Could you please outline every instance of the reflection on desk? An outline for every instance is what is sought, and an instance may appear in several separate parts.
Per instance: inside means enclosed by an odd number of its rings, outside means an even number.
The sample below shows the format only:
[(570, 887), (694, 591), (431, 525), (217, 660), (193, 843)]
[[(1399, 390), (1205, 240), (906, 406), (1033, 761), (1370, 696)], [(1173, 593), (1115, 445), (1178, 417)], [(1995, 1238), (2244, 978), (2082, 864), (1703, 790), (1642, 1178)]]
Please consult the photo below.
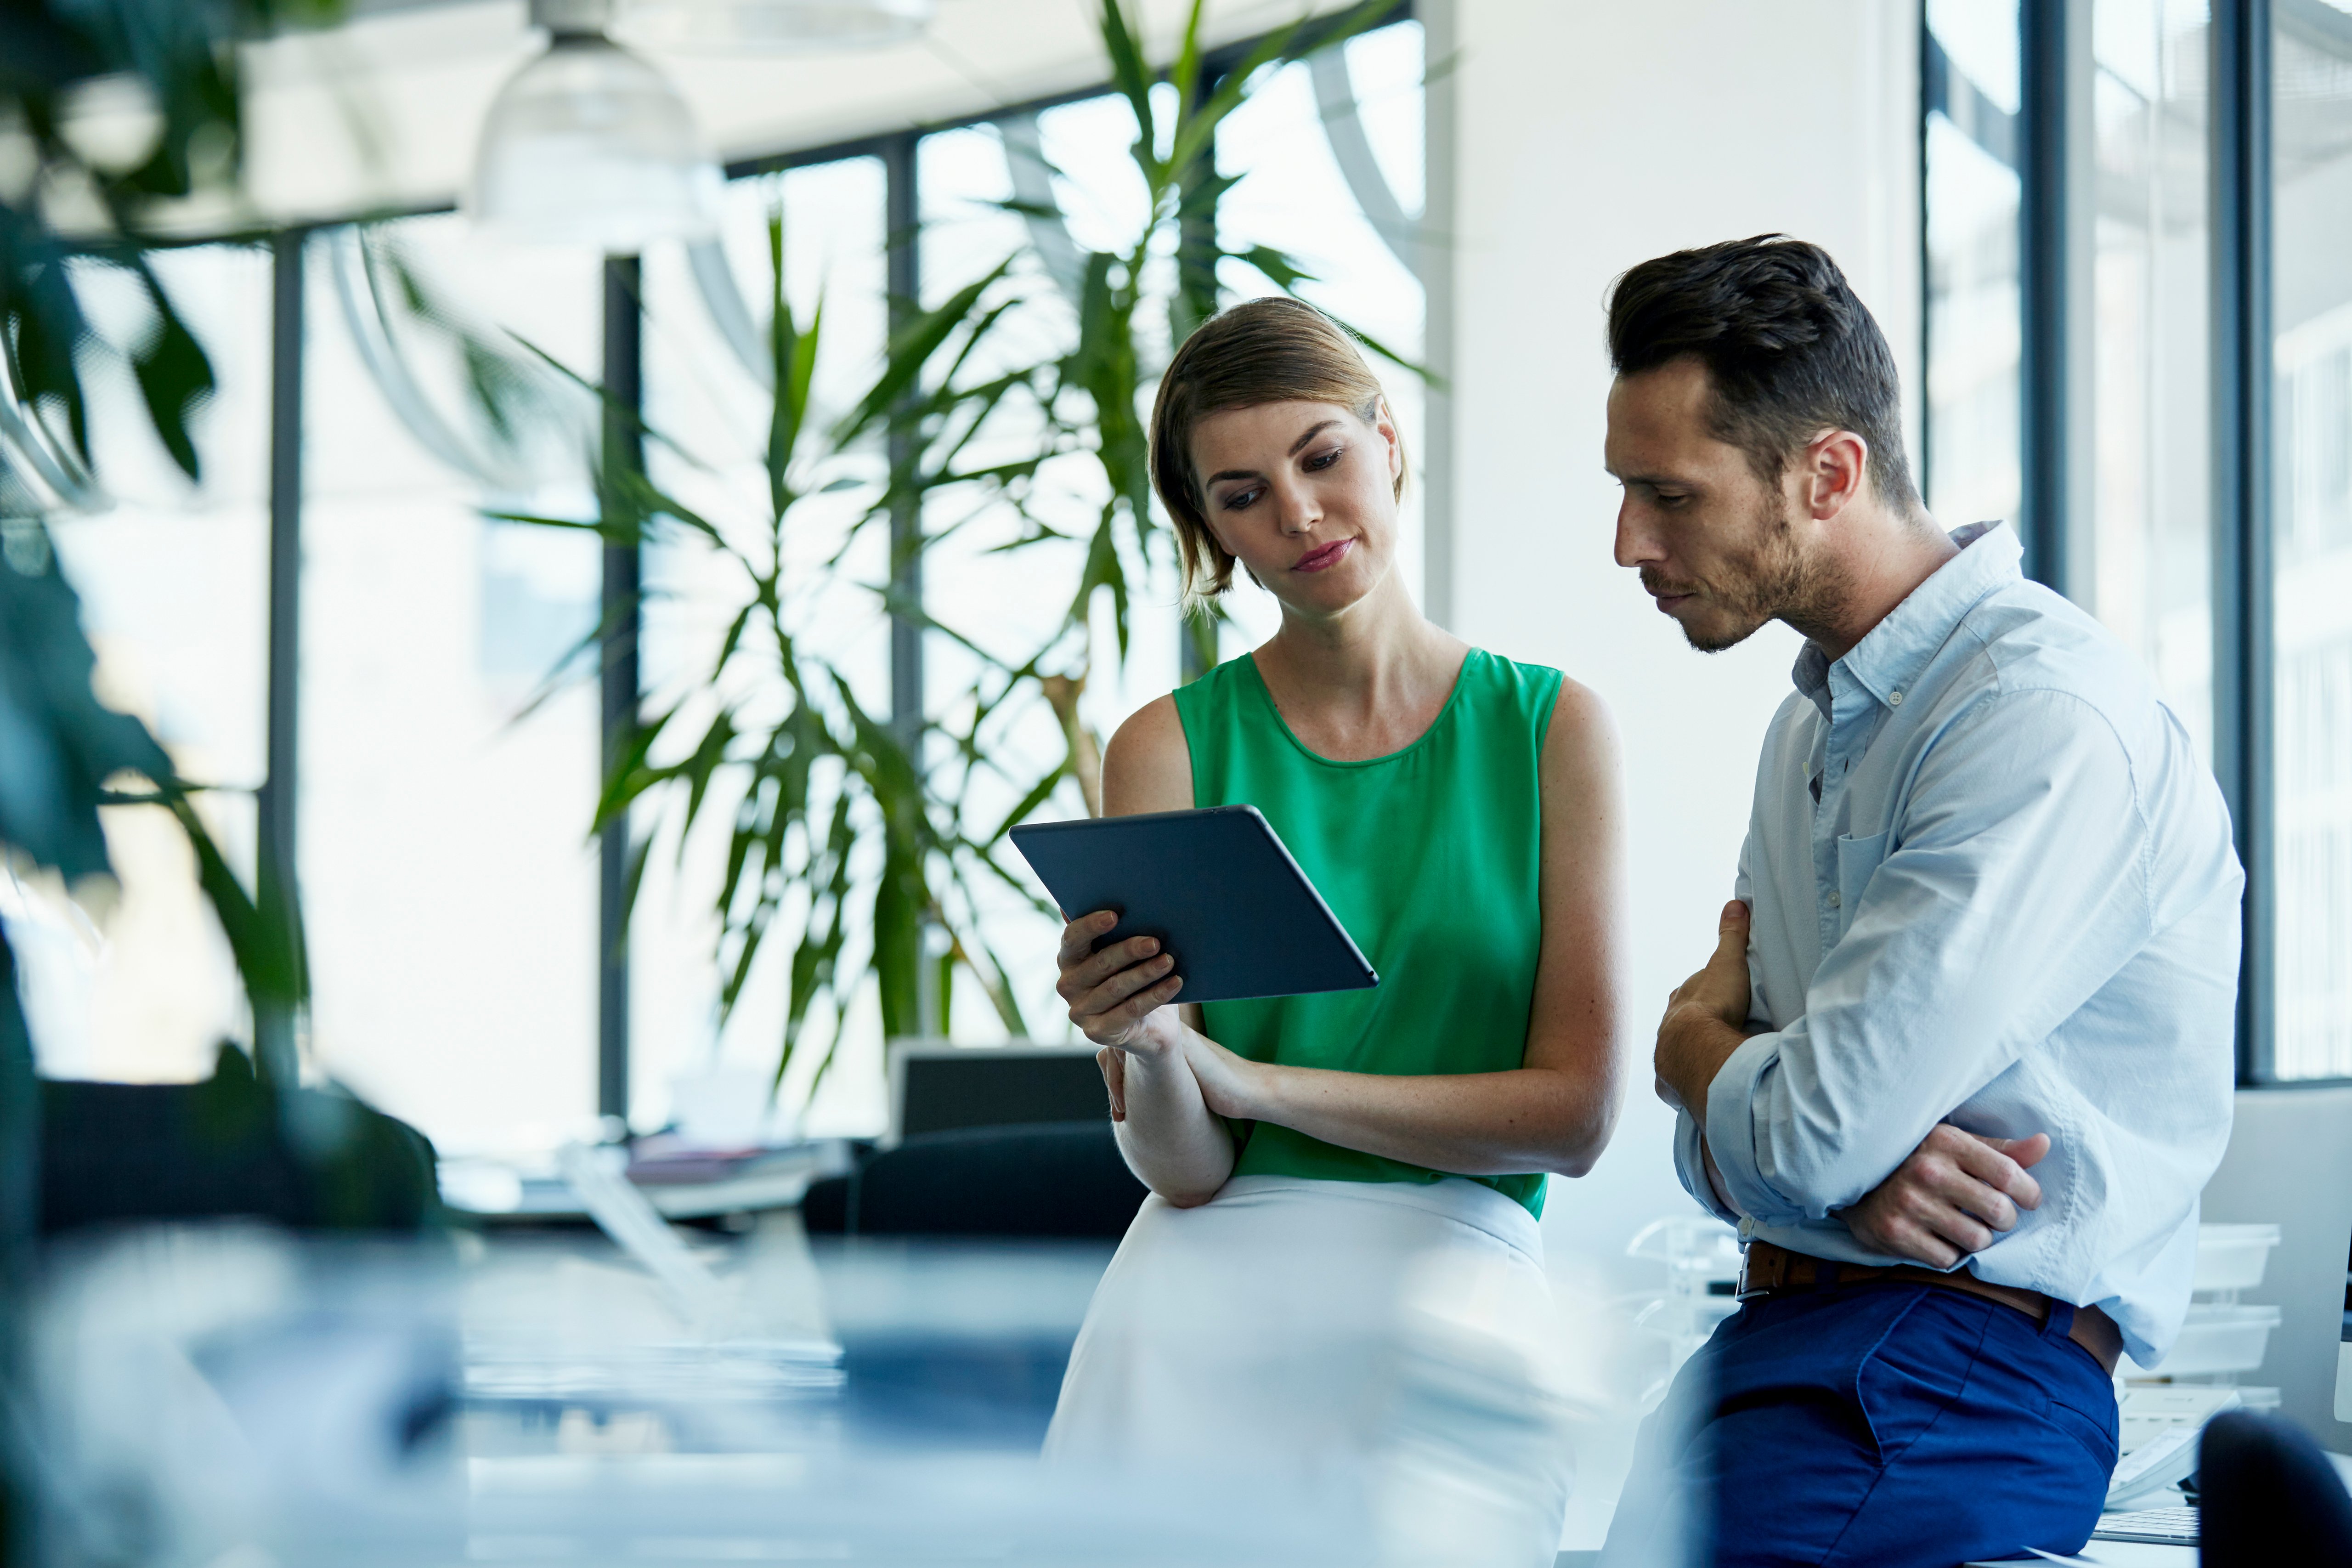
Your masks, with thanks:
[[(677, 1237), (718, 1293), (681, 1314), (677, 1294), (593, 1235), (462, 1234), (364, 1242), (302, 1238), (253, 1225), (166, 1228), (109, 1237), (53, 1253), (33, 1336), (43, 1531), (79, 1558), (132, 1563), (320, 1563), (391, 1568), (522, 1556), (593, 1562), (1002, 1560), (1050, 1568), (1356, 1568), (1382, 1558), (1372, 1500), (1399, 1496), (1399, 1477), (1370, 1464), (1302, 1482), (1295, 1476), (1154, 1473), (1144, 1485), (1107, 1467), (1045, 1465), (1035, 1456), (1070, 1345), (1110, 1248), (1081, 1244), (942, 1247), (859, 1239), (813, 1249), (789, 1210), (738, 1239)], [(1487, 1419), (1475, 1378), (1449, 1383), (1448, 1363), (1406, 1331), (1366, 1365), (1414, 1367), (1419, 1415), (1451, 1422)]]

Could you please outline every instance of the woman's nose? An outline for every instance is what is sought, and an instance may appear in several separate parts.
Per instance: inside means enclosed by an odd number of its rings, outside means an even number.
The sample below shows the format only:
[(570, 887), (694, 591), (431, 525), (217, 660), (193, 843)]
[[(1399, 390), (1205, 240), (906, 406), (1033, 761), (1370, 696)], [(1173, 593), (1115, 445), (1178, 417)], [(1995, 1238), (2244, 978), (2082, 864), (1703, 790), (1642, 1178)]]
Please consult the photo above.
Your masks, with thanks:
[(1321, 517), (1321, 510), (1315, 502), (1311, 492), (1302, 488), (1278, 487), (1275, 494), (1279, 522), (1286, 534), (1297, 534), (1309, 531)]

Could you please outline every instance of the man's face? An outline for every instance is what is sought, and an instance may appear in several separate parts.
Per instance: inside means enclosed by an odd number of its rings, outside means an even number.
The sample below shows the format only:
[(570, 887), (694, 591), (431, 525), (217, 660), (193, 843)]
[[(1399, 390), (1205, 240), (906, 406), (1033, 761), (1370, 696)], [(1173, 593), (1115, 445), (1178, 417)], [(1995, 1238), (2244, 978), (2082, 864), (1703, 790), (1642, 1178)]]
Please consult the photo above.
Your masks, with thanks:
[(1707, 372), (1696, 359), (1684, 359), (1616, 381), (1609, 395), (1605, 464), (1624, 489), (1615, 533), (1615, 559), (1621, 566), (1638, 569), (1644, 588), (1680, 626), (1692, 647), (1709, 653), (1743, 641), (1768, 621), (1807, 604), (1811, 585), (1792, 526), (1792, 506), (1780, 489), (1759, 479), (1746, 453), (1712, 435), (1707, 417), (1712, 394)]

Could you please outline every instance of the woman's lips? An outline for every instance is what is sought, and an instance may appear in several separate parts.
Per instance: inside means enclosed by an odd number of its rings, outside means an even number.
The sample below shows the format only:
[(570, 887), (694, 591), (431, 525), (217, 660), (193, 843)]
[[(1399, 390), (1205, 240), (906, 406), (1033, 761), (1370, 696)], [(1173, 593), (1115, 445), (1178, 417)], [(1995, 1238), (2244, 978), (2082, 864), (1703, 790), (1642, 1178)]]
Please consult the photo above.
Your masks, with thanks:
[(1339, 540), (1309, 552), (1296, 563), (1291, 570), (1309, 573), (1326, 570), (1339, 563), (1356, 542), (1350, 538)]

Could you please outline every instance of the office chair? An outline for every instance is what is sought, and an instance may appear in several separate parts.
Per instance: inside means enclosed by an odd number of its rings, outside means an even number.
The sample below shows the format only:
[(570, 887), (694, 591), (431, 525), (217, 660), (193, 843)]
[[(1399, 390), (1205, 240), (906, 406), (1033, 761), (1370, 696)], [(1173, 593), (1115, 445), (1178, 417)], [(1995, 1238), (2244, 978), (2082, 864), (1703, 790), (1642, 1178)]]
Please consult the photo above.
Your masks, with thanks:
[(2329, 1459), (2301, 1429), (2282, 1419), (2232, 1410), (2218, 1416), (2204, 1428), (2200, 1448), (2200, 1563), (2209, 1568), (2334, 1568), (2352, 1562), (2352, 1499)]
[(812, 1184), (803, 1205), (803, 1218), (810, 1234), (1118, 1240), (1148, 1194), (1123, 1164), (1108, 1119), (1093, 1121), (964, 1128), (907, 1138), (896, 1147), (866, 1157), (850, 1174)]

